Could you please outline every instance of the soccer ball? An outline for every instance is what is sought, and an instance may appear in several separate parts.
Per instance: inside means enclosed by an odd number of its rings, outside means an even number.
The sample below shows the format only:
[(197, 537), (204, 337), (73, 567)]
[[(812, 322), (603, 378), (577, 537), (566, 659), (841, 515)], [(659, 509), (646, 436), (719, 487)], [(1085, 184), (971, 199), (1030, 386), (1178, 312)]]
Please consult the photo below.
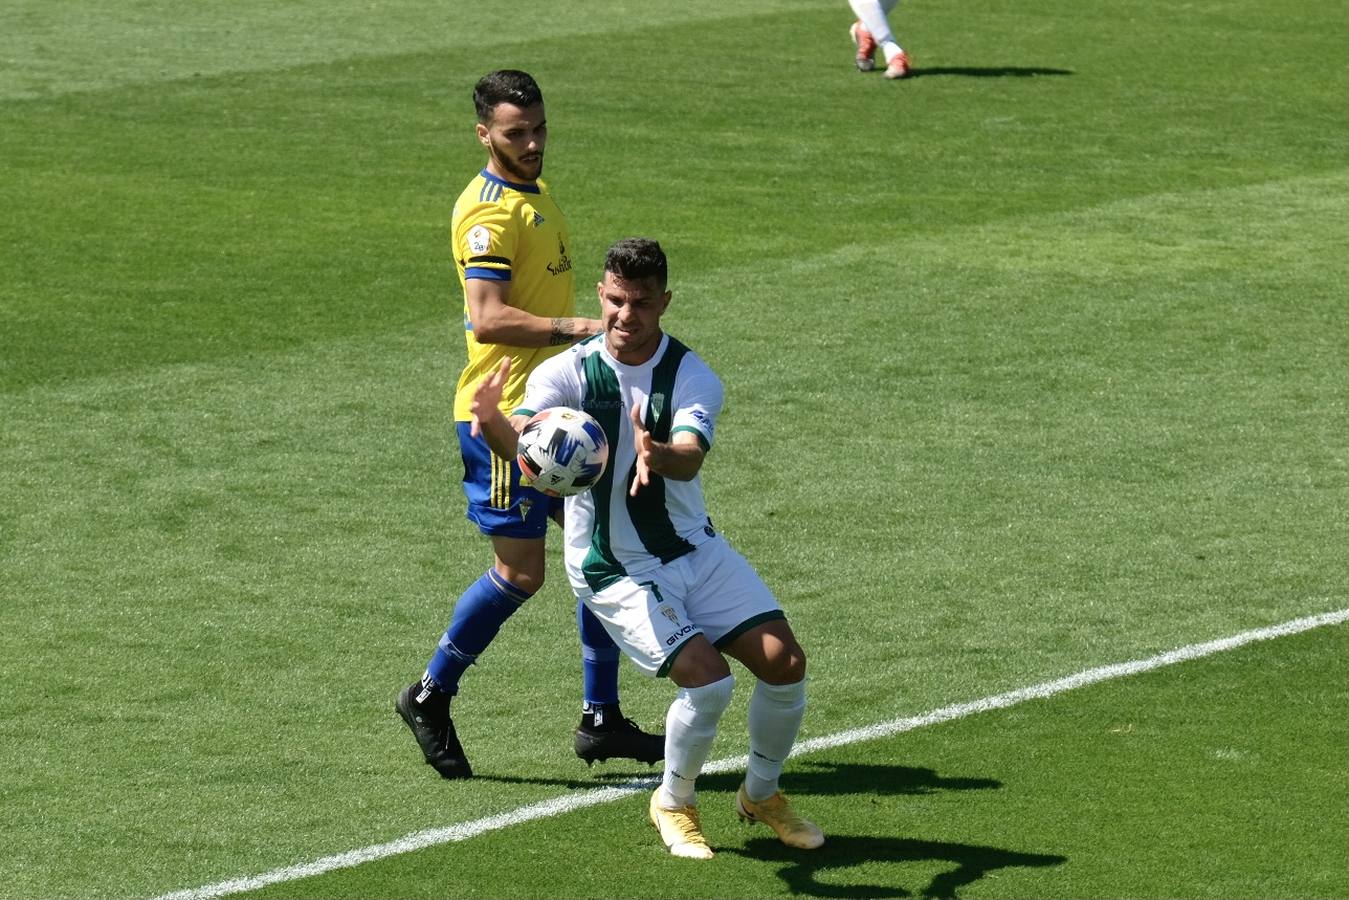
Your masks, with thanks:
[(587, 413), (566, 407), (552, 407), (539, 412), (530, 419), (520, 434), (516, 460), (522, 474), (522, 482), (549, 496), (564, 497), (579, 494), (591, 488), (604, 472), (609, 454), (607, 439), (599, 423)]

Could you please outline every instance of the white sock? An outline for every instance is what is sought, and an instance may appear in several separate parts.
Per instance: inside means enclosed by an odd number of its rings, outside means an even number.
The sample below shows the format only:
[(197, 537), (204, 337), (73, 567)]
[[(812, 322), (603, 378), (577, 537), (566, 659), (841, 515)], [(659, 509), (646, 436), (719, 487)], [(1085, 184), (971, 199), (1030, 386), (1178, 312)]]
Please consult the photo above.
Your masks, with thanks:
[(881, 0), (849, 0), (851, 7), (863, 26), (882, 47), (888, 42), (893, 44), (894, 40), (885, 12), (895, 4), (883, 8)]
[(749, 704), (748, 725), (750, 740), (750, 751), (745, 783), (745, 789), (749, 799), (757, 802), (772, 796), (778, 789), (778, 782), (785, 762), (795, 742), (806, 706), (805, 683), (804, 679), (798, 682), (785, 685), (773, 685), (760, 681), (756, 685)]
[(902, 52), (902, 47), (892, 40), (881, 43), (881, 49), (887, 64), (896, 56)]
[(666, 808), (673, 809), (696, 804), (695, 781), (705, 763), (715, 737), (719, 720), (730, 702), (734, 686), (734, 677), (728, 674), (725, 678), (701, 687), (680, 689), (667, 714), (665, 749), (665, 766), (659, 803)]

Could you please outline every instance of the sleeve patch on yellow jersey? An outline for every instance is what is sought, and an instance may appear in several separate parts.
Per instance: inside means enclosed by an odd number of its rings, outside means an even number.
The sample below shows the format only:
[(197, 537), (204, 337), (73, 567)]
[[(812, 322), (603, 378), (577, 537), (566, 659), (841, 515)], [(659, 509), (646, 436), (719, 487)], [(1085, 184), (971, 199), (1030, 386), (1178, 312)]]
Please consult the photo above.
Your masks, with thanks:
[(480, 224), (470, 229), (466, 237), (466, 244), (469, 251), (474, 254), (484, 254), (491, 247), (491, 235), (488, 229)]

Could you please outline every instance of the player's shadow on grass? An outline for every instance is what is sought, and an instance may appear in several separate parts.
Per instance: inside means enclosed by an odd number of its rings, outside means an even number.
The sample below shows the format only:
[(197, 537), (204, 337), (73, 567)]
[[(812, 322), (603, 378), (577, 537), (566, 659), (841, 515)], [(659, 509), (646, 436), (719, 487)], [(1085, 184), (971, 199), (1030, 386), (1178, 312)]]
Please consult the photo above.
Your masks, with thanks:
[(868, 837), (829, 834), (823, 847), (810, 852), (787, 847), (774, 838), (753, 838), (742, 848), (723, 848), (721, 852), (781, 865), (777, 873), (793, 894), (825, 898), (883, 898), (915, 896), (915, 891), (897, 884), (832, 883), (835, 877), (842, 881), (849, 878), (847, 869), (884, 863), (943, 861), (951, 863), (952, 867), (936, 875), (917, 892), (918, 896), (933, 898), (955, 898), (959, 889), (973, 883), (992, 871), (1010, 867), (1042, 867), (1058, 865), (1066, 861), (1064, 856), (1026, 853), (993, 847), (892, 837)]
[(552, 786), (577, 791), (608, 787), (638, 786), (649, 782), (651, 788), (660, 782), (661, 772), (659, 768), (654, 770), (642, 768), (646, 770), (618, 768), (611, 771), (597, 772), (589, 777), (571, 778), (557, 778), (535, 777), (495, 774), (475, 770), (472, 781), (487, 781), (505, 784), (534, 785)]
[[(998, 868), (1053, 866), (1067, 861), (1063, 856), (1028, 853), (994, 847), (887, 836), (855, 836), (830, 834), (826, 828), (826, 846), (814, 851), (792, 850), (773, 838), (753, 838), (742, 848), (724, 848), (726, 852), (781, 865), (777, 872), (793, 894), (829, 898), (956, 897), (958, 889), (974, 882)], [(859, 802), (875, 806), (875, 814), (883, 812), (879, 797), (930, 794), (935, 792), (1001, 789), (1002, 782), (990, 778), (942, 775), (930, 768), (802, 760), (790, 763), (783, 779), (785, 789), (794, 796), (856, 795)], [(875, 863), (944, 862), (952, 864), (924, 885), (856, 883), (847, 870), (864, 866), (874, 870)], [(735, 791), (741, 776), (737, 773), (706, 777), (707, 788)]]
[[(995, 779), (941, 776), (933, 769), (891, 765), (841, 764), (804, 760), (790, 762), (784, 777), (784, 789), (795, 796), (861, 794), (872, 796), (925, 794), (947, 790), (979, 790), (1000, 788), (1003, 784)], [(612, 762), (597, 770), (588, 778), (563, 779), (479, 773), (474, 778), (502, 783), (550, 785), (575, 790), (660, 779), (661, 768)], [(738, 771), (733, 773), (705, 774), (699, 778), (699, 790), (735, 792), (744, 775)]]
[(994, 77), (1026, 77), (1075, 75), (1073, 70), (1043, 67), (996, 66), (990, 67), (916, 67), (911, 70), (906, 80), (916, 78), (932, 76)]
[[(981, 790), (1002, 788), (1002, 783), (994, 779), (941, 776), (933, 769), (904, 766), (822, 762), (809, 760), (788, 762), (783, 778), (784, 790), (793, 796), (858, 794), (870, 797), (890, 795), (917, 795), (949, 790)], [(705, 775), (699, 778), (700, 789), (735, 791), (743, 775), (738, 773)]]

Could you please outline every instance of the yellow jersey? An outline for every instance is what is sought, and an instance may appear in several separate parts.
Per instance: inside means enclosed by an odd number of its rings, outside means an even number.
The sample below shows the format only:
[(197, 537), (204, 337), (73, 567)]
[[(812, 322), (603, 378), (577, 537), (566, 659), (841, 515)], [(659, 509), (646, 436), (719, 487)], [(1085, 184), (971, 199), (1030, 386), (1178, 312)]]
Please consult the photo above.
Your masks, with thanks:
[(467, 363), (459, 377), (453, 413), (456, 421), (470, 421), (469, 402), (480, 380), (495, 370), (504, 356), (512, 358), (511, 372), (503, 391), (501, 409), (508, 417), (523, 401), (525, 383), (530, 373), (542, 362), (569, 348), (568, 344), (539, 347), (521, 347), (477, 342), (467, 301), (467, 281), (474, 278), (510, 282), (508, 302), (512, 306), (544, 318), (575, 316), (573, 264), (568, 253), (569, 238), (565, 219), (541, 180), (532, 185), (510, 183), (484, 170), (469, 183), (454, 205), (451, 226), (456, 269), (464, 295), (464, 322), (467, 346)]

